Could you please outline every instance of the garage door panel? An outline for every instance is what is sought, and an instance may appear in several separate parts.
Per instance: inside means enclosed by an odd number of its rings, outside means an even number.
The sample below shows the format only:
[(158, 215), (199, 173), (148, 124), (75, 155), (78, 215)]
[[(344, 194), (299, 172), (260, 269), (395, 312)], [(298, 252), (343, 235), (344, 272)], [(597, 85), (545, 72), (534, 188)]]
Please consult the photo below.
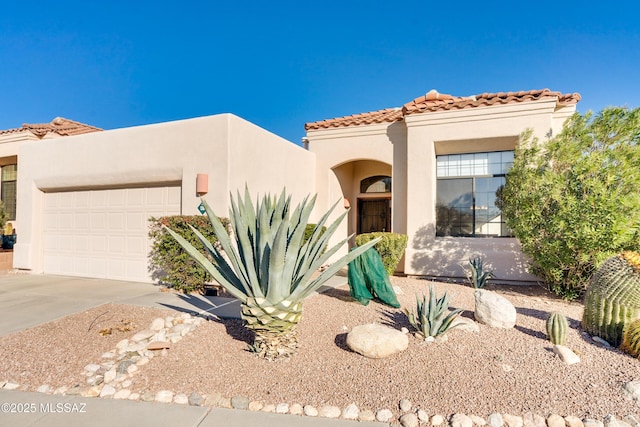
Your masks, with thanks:
[(181, 195), (180, 187), (166, 187), (132, 188), (52, 193), (45, 193), (43, 227), (44, 273), (151, 282), (147, 266), (151, 243), (148, 238), (148, 219), (153, 216), (176, 215), (180, 213)]

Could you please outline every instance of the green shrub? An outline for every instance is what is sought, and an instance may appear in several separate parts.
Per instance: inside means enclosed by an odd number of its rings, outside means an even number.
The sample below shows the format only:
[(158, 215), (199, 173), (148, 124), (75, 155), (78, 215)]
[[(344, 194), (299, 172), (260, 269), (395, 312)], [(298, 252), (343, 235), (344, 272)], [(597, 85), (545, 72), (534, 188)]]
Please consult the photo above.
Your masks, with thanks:
[[(162, 228), (163, 225), (170, 228), (178, 233), (199, 250), (203, 253), (206, 253), (202, 244), (190, 228), (189, 225), (195, 228), (212, 242), (216, 241), (215, 235), (210, 222), (207, 217), (202, 215), (188, 216), (178, 216), (150, 218), (149, 236), (153, 241), (152, 246), (149, 269), (154, 279), (173, 288), (187, 293), (197, 291), (203, 291), (205, 283), (212, 280), (211, 276), (181, 247), (179, 243)], [(225, 228), (229, 223), (228, 219), (220, 218)]]
[(407, 246), (408, 236), (403, 234), (384, 232), (375, 232), (371, 233), (366, 233), (358, 235), (355, 240), (356, 246), (361, 246), (366, 243), (379, 237), (382, 239), (374, 246), (380, 255), (382, 259), (385, 269), (389, 275), (393, 275), (400, 260)]
[(0, 199), (0, 234), (4, 234), (4, 230), (7, 220), (7, 215), (5, 209), (4, 211), (4, 206), (2, 201)]
[(496, 204), (501, 208), (507, 224), (521, 243), (522, 251), (531, 257), (533, 273), (542, 279), (552, 291), (567, 299), (577, 299), (585, 290), (591, 276), (599, 265), (612, 255), (628, 250), (640, 250), (640, 152), (640, 108), (632, 109), (609, 107), (595, 116), (590, 112), (582, 116), (577, 113), (568, 120), (562, 132), (545, 142), (539, 141), (528, 132), (523, 135), (515, 152), (514, 164), (506, 177), (506, 185), (498, 192)]
[[(307, 224), (305, 228), (304, 237), (304, 242), (307, 242), (311, 237), (312, 236), (317, 224)], [(321, 231), (319, 236), (322, 236), (326, 230), (326, 226), (321, 226)]]

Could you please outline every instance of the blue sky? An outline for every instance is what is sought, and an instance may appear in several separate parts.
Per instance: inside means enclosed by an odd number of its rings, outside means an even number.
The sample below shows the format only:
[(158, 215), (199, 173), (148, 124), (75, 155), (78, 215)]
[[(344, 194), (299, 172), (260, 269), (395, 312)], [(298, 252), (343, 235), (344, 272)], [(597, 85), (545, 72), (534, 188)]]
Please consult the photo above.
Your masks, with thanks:
[(491, 92), (542, 89), (581, 93), (578, 111), (598, 110), (611, 105), (640, 106), (640, 23), (637, 6), (624, 6), (625, 2), (597, 3), (570, 1), (505, 2), (359, 1), (134, 1), (73, 1), (37, 2), (27, 0), (4, 2), (0, 7), (0, 130), (18, 127), (23, 123), (41, 123), (60, 116), (109, 129), (231, 112), (298, 144), (304, 135), (303, 123), (390, 107), (398, 107), (432, 89), (459, 96)]

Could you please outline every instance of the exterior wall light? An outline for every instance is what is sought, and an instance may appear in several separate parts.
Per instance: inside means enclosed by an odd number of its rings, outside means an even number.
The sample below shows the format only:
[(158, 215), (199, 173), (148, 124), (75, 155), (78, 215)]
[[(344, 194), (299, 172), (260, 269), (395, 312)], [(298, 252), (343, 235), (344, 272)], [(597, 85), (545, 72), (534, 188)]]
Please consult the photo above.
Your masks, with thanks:
[(198, 173), (196, 179), (196, 192), (199, 197), (208, 193), (208, 174)]

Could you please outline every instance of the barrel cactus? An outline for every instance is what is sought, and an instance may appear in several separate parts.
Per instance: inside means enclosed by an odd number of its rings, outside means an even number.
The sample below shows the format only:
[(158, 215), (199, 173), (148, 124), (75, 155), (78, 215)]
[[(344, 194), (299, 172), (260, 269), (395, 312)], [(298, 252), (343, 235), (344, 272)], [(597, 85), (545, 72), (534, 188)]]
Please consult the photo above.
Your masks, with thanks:
[(640, 254), (633, 252), (625, 252), (608, 259), (593, 274), (585, 295), (584, 310), (582, 321), (582, 326), (584, 330), (593, 335), (600, 337), (616, 347), (621, 344), (623, 331), (626, 326), (634, 320), (640, 318)]
[(622, 343), (620, 348), (627, 353), (635, 357), (640, 357), (640, 319), (637, 319), (628, 324), (625, 328), (623, 332)]
[(565, 316), (560, 313), (555, 312), (550, 314), (547, 320), (546, 324), (546, 328), (549, 339), (554, 345), (565, 345), (566, 341), (568, 326), (568, 322)]

